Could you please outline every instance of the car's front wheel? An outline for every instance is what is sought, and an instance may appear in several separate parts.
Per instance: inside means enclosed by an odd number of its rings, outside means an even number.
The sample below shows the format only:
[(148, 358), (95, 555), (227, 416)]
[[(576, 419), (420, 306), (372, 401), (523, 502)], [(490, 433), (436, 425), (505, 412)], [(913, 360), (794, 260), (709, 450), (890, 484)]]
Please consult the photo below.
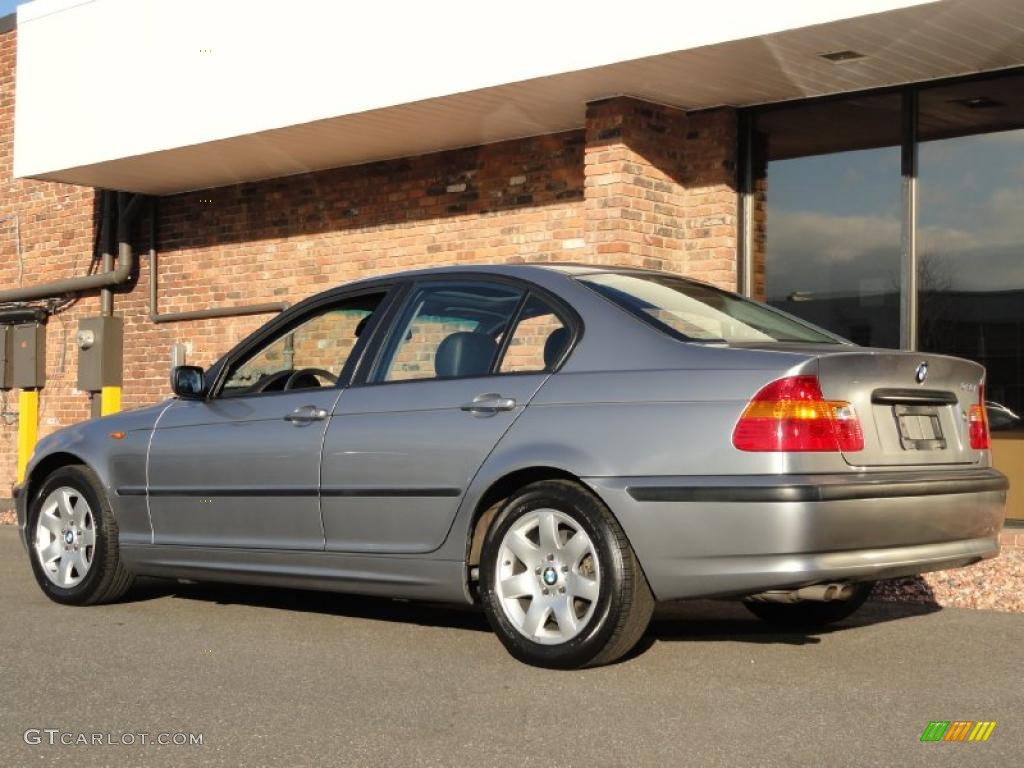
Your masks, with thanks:
[(509, 652), (521, 661), (540, 666), (559, 668), (576, 668), (610, 663), (630, 651), (645, 632), (654, 608), (654, 600), (641, 568), (620, 526), (602, 502), (580, 485), (564, 480), (547, 480), (528, 485), (508, 501), (491, 526), (484, 543), (481, 561), (480, 594), (489, 622)]
[(31, 501), (28, 519), (28, 531), (33, 572), (42, 590), (54, 601), (67, 604), (82, 605), (115, 601), (131, 586), (132, 577), (120, 559), (117, 524), (101, 483), (91, 470), (83, 466), (67, 466), (56, 470), (46, 478), (40, 490)]
[(744, 602), (747, 608), (760, 619), (784, 629), (816, 629), (842, 620), (850, 616), (864, 604), (872, 590), (875, 582), (862, 582), (852, 585), (853, 591), (851, 596), (847, 599), (825, 602), (805, 600), (793, 603), (780, 603), (749, 601)]

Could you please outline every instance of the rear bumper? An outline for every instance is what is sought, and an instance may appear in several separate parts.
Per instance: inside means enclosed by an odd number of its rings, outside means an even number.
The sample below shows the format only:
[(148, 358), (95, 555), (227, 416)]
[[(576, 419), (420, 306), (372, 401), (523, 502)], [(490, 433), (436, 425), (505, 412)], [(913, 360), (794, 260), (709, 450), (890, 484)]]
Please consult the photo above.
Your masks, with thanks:
[(990, 469), (822, 475), (590, 478), (586, 481), (612, 508), (630, 540), (658, 599), (748, 594), (770, 589), (795, 587), (827, 581), (860, 581), (903, 576), (965, 565), (998, 554), (998, 536), (1004, 519), (1007, 481), (1001, 473)]

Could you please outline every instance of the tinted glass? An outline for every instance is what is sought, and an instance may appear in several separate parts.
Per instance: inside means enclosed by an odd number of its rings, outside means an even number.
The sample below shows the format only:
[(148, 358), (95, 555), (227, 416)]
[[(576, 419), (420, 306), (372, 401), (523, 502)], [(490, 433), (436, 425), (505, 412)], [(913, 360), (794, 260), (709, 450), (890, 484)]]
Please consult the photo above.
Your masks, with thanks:
[(759, 236), (754, 243), (762, 259), (763, 278), (758, 295), (770, 304), (863, 345), (898, 348), (901, 250), (900, 95), (891, 94), (842, 100), (829, 100), (759, 114), (757, 121), (763, 166), (756, 190), (761, 199), (754, 217)]
[(495, 283), (429, 283), (414, 291), (405, 308), (374, 377), (375, 381), (391, 381), (478, 376), (490, 374), (497, 358), (501, 342), (524, 295), (518, 288)]
[[(296, 326), (269, 342), (235, 365), (229, 374), (221, 392), (223, 396), (251, 395), (284, 390), (291, 377), (289, 389), (301, 389), (334, 385), (371, 315), (383, 298), (383, 294), (373, 294), (356, 298), (316, 312)], [(292, 374), (304, 369), (309, 372), (292, 378)]]
[(570, 341), (570, 334), (564, 323), (551, 306), (539, 297), (531, 296), (523, 308), (512, 334), (498, 371), (503, 373), (524, 372), (538, 372), (552, 369), (560, 360)]
[(648, 323), (678, 338), (695, 341), (758, 342), (801, 342), (838, 343), (836, 339), (767, 307), (706, 285), (675, 277), (650, 274), (601, 273), (578, 278), (586, 285)]
[[(972, 359), (987, 367), (986, 399), (1005, 407), (990, 407), (990, 421), (993, 431), (1024, 428), (1013, 416), (1024, 415), (1024, 129), (1000, 131), (1011, 120), (1020, 125), (1024, 117), (1024, 78), (1002, 78), (991, 83), (966, 82), (922, 92), (922, 137), (951, 136), (922, 142), (919, 151), (919, 215), (918, 238), (919, 348)], [(997, 132), (961, 135), (971, 129)]]

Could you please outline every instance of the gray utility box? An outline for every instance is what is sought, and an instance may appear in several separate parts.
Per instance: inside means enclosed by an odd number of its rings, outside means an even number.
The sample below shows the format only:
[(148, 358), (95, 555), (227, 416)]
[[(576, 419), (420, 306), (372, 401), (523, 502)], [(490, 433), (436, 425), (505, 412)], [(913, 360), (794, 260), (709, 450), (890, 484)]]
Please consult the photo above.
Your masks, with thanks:
[(39, 323), (27, 323), (13, 326), (12, 330), (13, 344), (13, 387), (24, 389), (37, 389), (45, 386), (46, 343), (46, 325)]
[(0, 390), (9, 390), (13, 388), (13, 363), (12, 359), (13, 347), (12, 336), (13, 338), (12, 326), (8, 325), (0, 325)]
[(108, 386), (121, 386), (123, 382), (123, 320), (116, 316), (100, 316), (82, 319), (79, 324), (76, 340), (79, 349), (78, 368), (78, 389), (85, 391), (97, 392)]

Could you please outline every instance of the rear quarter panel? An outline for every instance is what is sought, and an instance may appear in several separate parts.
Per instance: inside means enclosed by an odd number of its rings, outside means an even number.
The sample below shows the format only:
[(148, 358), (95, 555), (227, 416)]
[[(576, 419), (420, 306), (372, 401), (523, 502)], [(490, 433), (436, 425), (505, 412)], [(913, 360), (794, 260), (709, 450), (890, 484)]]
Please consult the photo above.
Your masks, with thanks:
[(791, 472), (844, 472), (850, 467), (836, 454), (804, 454), (799, 456), (737, 451), (730, 442), (734, 424), (752, 395), (767, 382), (788, 374), (802, 371), (815, 360), (805, 355), (699, 347), (668, 340), (677, 365), (689, 363), (686, 367), (624, 371), (562, 371), (551, 376), (484, 462), (465, 495), (450, 534), (439, 556), (462, 558), (476, 507), (488, 489), (504, 476), (523, 469), (541, 467), (556, 469), (582, 478), (743, 474), (775, 474)]

